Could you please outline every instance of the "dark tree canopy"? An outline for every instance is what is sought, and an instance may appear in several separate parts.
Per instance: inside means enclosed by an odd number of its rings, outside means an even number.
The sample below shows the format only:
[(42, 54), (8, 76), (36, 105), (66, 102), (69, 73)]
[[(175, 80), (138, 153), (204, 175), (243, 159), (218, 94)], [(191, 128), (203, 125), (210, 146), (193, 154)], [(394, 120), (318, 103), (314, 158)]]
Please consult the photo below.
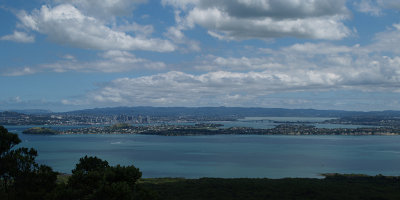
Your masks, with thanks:
[(1, 182), (0, 193), (0, 199), (45, 199), (49, 198), (49, 195), (56, 186), (57, 173), (54, 172), (50, 167), (36, 163), (35, 159), (38, 155), (36, 150), (32, 148), (15, 148), (21, 141), (17, 134), (10, 133), (2, 126), (0, 126), (0, 148), (1, 152), (0, 157), (0, 178)]
[(21, 142), (17, 134), (9, 133), (7, 129), (2, 126), (0, 126), (0, 156), (2, 157), (15, 146)]
[(86, 156), (81, 158), (69, 180), (66, 186), (66, 193), (59, 198), (70, 199), (83, 199), (114, 200), (149, 199), (150, 197), (147, 193), (140, 190), (136, 184), (142, 175), (138, 168), (134, 167), (133, 165), (129, 166), (122, 166), (118, 165), (113, 167), (109, 166), (107, 161), (104, 161), (96, 157), (90, 157)]
[(87, 173), (91, 171), (97, 171), (106, 169), (109, 166), (107, 161), (104, 161), (96, 157), (90, 157), (86, 156), (82, 158), (81, 157), (78, 164), (76, 164), (76, 166), (74, 170), (71, 172), (75, 173), (79, 171), (84, 172), (82, 173)]

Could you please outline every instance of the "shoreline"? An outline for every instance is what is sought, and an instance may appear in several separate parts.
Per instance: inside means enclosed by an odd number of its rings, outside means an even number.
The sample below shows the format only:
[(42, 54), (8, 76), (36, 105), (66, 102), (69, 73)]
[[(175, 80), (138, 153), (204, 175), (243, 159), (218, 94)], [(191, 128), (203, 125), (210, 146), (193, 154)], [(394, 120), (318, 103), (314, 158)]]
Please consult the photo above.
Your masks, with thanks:
[(314, 135), (318, 136), (329, 135), (358, 136), (393, 136), (400, 135), (400, 128), (394, 127), (379, 127), (357, 128), (318, 128), (312, 125), (284, 124), (277, 125), (276, 127), (268, 129), (253, 128), (247, 127), (240, 127), (220, 128), (222, 124), (207, 124), (185, 125), (171, 125), (149, 126), (134, 126), (127, 124), (118, 124), (111, 126), (101, 126), (80, 128), (64, 130), (54, 130), (47, 127), (34, 127), (23, 131), (23, 134), (40, 135), (63, 135), (86, 134), (90, 135), (97, 134), (114, 134), (147, 135), (170, 136), (196, 136), (219, 135), (278, 135), (299, 136)]

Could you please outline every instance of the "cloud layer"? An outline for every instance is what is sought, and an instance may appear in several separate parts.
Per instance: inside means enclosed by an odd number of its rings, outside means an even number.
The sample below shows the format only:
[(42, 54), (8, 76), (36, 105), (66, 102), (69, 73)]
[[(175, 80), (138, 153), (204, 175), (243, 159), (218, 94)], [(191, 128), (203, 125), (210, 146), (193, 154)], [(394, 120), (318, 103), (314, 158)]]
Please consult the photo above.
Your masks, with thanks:
[(96, 61), (88, 62), (80, 62), (73, 59), (69, 59), (55, 63), (42, 65), (41, 68), (43, 70), (50, 70), (56, 72), (76, 71), (79, 72), (103, 72), (107, 73), (124, 72), (135, 70), (142, 70), (140, 71), (149, 70), (153, 70), (157, 71), (165, 68), (165, 64), (161, 62), (155, 62), (140, 58), (138, 58), (134, 55), (126, 51), (122, 51), (112, 50), (101, 54), (100, 57), (103, 58)]
[(88, 103), (101, 104), (130, 105), (157, 105), (161, 106), (178, 105), (192, 106), (211, 105), (232, 105), (265, 105), (264, 100), (276, 94), (289, 93), (341, 91), (382, 92), (396, 93), (400, 91), (400, 57), (397, 49), (392, 47), (400, 44), (400, 37), (393, 37), (400, 34), (400, 30), (396, 24), (392, 28), (376, 35), (373, 43), (362, 46), (357, 44), (352, 46), (338, 45), (327, 43), (299, 43), (275, 50), (265, 48), (255, 50), (257, 56), (249, 57), (225, 57), (209, 55), (201, 58), (201, 62), (193, 67), (199, 71), (195, 73), (174, 71), (155, 75), (132, 78), (121, 78), (107, 83), (97, 89), (90, 92), (81, 99), (64, 100), (65, 104), (84, 104)]
[[(0, 40), (28, 43), (34, 43), (25, 52), (34, 52), (36, 47), (51, 48), (37, 53), (38, 57), (11, 52), (7, 55), (17, 62), (6, 61), (0, 72), (6, 76), (21, 76), (43, 72), (40, 76), (53, 75), (53, 71), (65, 79), (66, 86), (71, 76), (81, 73), (93, 73), (86, 83), (93, 82), (94, 86), (85, 86), (80, 95), (69, 93), (62, 103), (66, 105), (95, 106), (147, 105), (168, 106), (253, 106), (300, 105), (311, 108), (317, 103), (326, 107), (331, 105), (356, 104), (371, 105), (377, 98), (378, 104), (400, 106), (396, 100), (400, 95), (400, 25), (384, 16), (387, 10), (400, 10), (400, 2), (393, 0), (358, 0), (354, 1), (336, 0), (164, 0), (153, 2), (145, 0), (46, 0), (44, 5), (32, 10), (15, 11), (17, 25), (1, 36)], [(359, 25), (364, 31), (366, 21), (351, 22), (360, 18), (385, 22), (387, 29), (380, 32), (356, 33)], [(385, 95), (368, 101), (368, 94)], [(353, 12), (363, 12), (374, 16), (356, 15), (352, 18)], [(384, 100), (388, 93), (392, 95), (390, 100)], [(5, 77), (14, 82), (18, 77)], [(20, 68), (5, 68), (20, 64)], [(38, 64), (29, 66), (31, 60)], [(103, 78), (109, 82), (99, 83)], [(162, 6), (155, 5), (161, 2)], [(52, 42), (59, 45), (48, 44)]]
[[(267, 70), (260, 72), (234, 72), (222, 71), (210, 72), (198, 75), (175, 71), (154, 75), (135, 78), (120, 78), (102, 85), (101, 87), (96, 90), (90, 92), (82, 99), (63, 100), (64, 104), (91, 105), (126, 105), (130, 106), (137, 105), (180, 106), (199, 106), (222, 105), (232, 106), (237, 105), (242, 106), (249, 105), (266, 106), (271, 95), (286, 93), (307, 92), (321, 92), (345, 90), (349, 90), (370, 92), (397, 91), (400, 85), (400, 70), (396, 69), (386, 69), (381, 66), (375, 66), (372, 62), (371, 65), (366, 67), (371, 69), (358, 70), (356, 69), (349, 70), (335, 71), (329, 69), (325, 70), (305, 70), (301, 69), (284, 72), (279, 72), (272, 70)], [(394, 68), (400, 64), (400, 57), (387, 60), (387, 64)], [(301, 99), (296, 97), (292, 103), (302, 104)]]
[(86, 62), (78, 61), (74, 56), (68, 55), (63, 56), (63, 59), (55, 63), (43, 64), (38, 66), (32, 67), (26, 67), (13, 69), (3, 72), (2, 76), (20, 76), (32, 74), (42, 72), (55, 72), (59, 73), (68, 72), (95, 72), (112, 73), (134, 71), (144, 71), (148, 70), (155, 71), (162, 70), (166, 68), (166, 64), (162, 62), (157, 62), (137, 57), (133, 54), (126, 51), (110, 50), (112, 51), (107, 51), (99, 55), (100, 58), (94, 61)]

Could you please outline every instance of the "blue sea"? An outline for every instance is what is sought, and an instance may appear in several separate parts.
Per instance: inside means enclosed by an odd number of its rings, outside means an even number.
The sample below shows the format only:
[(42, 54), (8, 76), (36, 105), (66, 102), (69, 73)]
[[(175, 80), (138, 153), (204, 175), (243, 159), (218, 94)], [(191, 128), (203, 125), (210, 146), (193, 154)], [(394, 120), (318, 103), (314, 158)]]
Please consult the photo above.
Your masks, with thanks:
[[(136, 135), (61, 135), (49, 136), (41, 135), (37, 136), (20, 134), (23, 130), (33, 126), (6, 126), (10, 132), (18, 133), (22, 141), (21, 146), (32, 147), (38, 150), (39, 155), (37, 159), (39, 163), (51, 166), (54, 170), (65, 173), (70, 173), (80, 158), (86, 155), (95, 156), (106, 160), (112, 165), (134, 165), (142, 171), (144, 177), (183, 177), (188, 178), (211, 177), (234, 178), (243, 177), (262, 178), (306, 177), (321, 178), (320, 173), (352, 173), (374, 175), (378, 174), (400, 176), (400, 136), (262, 136), (252, 135), (248, 136), (232, 135), (200, 136), (158, 136)], [(55, 127), (59, 129), (67, 129), (73, 127)], [(237, 123), (250, 123), (241, 121)]]

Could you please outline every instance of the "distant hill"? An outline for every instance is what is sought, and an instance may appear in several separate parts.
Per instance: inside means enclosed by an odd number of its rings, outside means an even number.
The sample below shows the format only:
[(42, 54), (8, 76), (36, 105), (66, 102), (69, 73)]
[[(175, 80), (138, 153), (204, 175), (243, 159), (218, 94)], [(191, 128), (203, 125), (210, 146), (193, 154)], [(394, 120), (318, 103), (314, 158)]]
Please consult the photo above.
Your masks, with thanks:
[(98, 108), (81, 110), (59, 113), (54, 113), (48, 110), (35, 109), (17, 110), (13, 110), (0, 112), (0, 116), (17, 117), (21, 117), (21, 115), (40, 116), (49, 116), (53, 114), (82, 115), (134, 115), (166, 117), (176, 116), (193, 116), (200, 117), (198, 116), (221, 117), (336, 117), (377, 117), (400, 117), (400, 111), (394, 111), (390, 110), (386, 111), (372, 111), (368, 112), (356, 111), (334, 110), (299, 109), (271, 108), (259, 108), (255, 107), (251, 108), (237, 107), (109, 107), (105, 108)]
[(66, 112), (66, 114), (74, 114), (78, 115), (82, 114), (97, 115), (95, 114), (104, 115), (121, 115), (123, 114), (128, 115), (161, 116), (231, 116), (246, 117), (244, 116), (261, 117), (335, 117), (358, 116), (381, 116), (400, 117), (400, 111), (379, 111), (367, 112), (355, 111), (333, 110), (298, 109), (270, 108), (255, 108), (233, 107), (114, 107), (110, 108), (100, 108), (81, 110)]
[(19, 118), (26, 117), (29, 115), (25, 114), (16, 112), (8, 111), (3, 111), (5, 112), (0, 112), (0, 117), (6, 117), (10, 118), (8, 117)]
[(49, 110), (39, 109), (16, 109), (12, 110), (5, 110), (9, 112), (13, 112), (25, 114), (31, 115), (29, 114), (49, 114), (53, 112)]

